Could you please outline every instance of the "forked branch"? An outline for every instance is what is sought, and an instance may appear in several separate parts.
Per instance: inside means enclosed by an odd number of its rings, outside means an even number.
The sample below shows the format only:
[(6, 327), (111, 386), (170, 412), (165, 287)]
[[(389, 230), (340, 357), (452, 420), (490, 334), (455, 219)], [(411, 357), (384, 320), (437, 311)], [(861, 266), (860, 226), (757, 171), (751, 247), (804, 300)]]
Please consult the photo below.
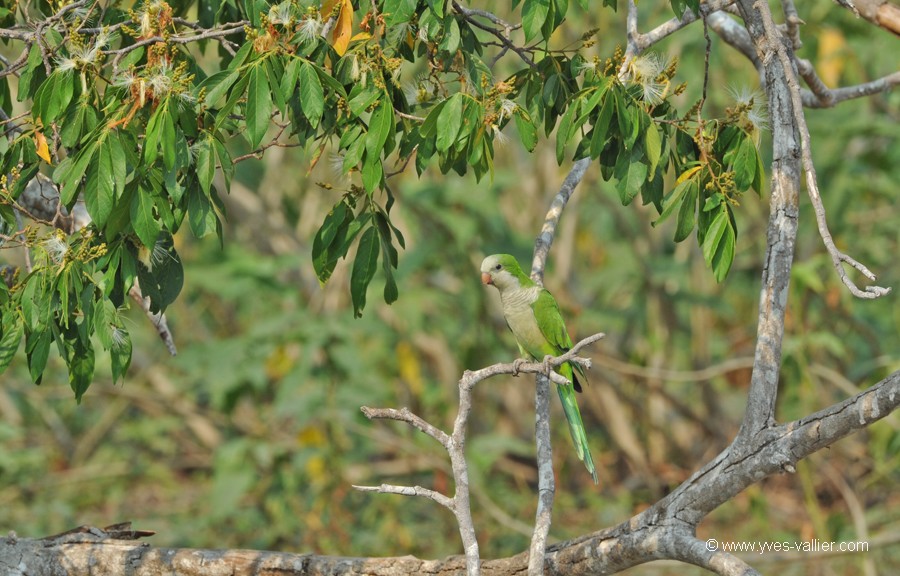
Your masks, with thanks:
[[(562, 384), (569, 382), (551, 369), (567, 362), (573, 362), (589, 368), (591, 360), (576, 356), (581, 349), (603, 338), (605, 334), (599, 333), (581, 340), (562, 356), (549, 357), (543, 362), (517, 362), (493, 365), (474, 371), (466, 371), (458, 383), (459, 393), (459, 407), (452, 434), (447, 434), (407, 409), (377, 409), (361, 407), (363, 414), (370, 419), (390, 419), (404, 422), (438, 441), (449, 454), (456, 488), (455, 494), (451, 497), (434, 490), (418, 486), (406, 486), (390, 484), (382, 484), (378, 486), (352, 486), (359, 491), (425, 497), (443, 506), (453, 513), (457, 521), (465, 553), (468, 576), (478, 576), (481, 572), (479, 551), (471, 513), (467, 464), (465, 458), (466, 429), (472, 406), (472, 391), (478, 383), (488, 378), (502, 374), (515, 375), (522, 373), (544, 374), (555, 382)], [(539, 556), (543, 568), (543, 547)]]

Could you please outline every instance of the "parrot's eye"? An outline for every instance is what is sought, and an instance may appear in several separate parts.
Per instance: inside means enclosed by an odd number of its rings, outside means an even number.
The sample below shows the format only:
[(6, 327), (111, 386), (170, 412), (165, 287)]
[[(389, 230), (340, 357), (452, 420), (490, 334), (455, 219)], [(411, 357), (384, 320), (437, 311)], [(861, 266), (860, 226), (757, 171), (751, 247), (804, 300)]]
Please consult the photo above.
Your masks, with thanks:
[(496, 270), (501, 270), (502, 266), (501, 264), (497, 264), (494, 268)]

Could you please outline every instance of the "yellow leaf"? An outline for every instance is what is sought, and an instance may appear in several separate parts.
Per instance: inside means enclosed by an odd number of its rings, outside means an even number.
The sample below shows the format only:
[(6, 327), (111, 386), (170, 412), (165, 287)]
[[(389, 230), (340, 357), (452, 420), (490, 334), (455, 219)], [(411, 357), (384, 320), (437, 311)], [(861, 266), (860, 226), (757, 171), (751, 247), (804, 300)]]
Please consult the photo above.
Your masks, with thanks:
[(833, 28), (825, 28), (819, 33), (818, 44), (818, 71), (821, 78), (828, 88), (838, 86), (846, 63), (846, 40), (841, 31)]
[(341, 0), (326, 0), (322, 5), (320, 12), (326, 20), (330, 16), (335, 6), (336, 2)]
[(352, 33), (352, 22), (353, 8), (350, 0), (341, 0), (340, 11), (332, 34), (333, 46), (339, 56), (343, 56), (349, 45)]
[(676, 181), (676, 185), (681, 183), (689, 179), (701, 169), (701, 166), (698, 165), (688, 169), (679, 176)]
[(418, 395), (422, 393), (424, 388), (423, 378), (421, 372), (421, 367), (413, 347), (407, 341), (402, 341), (397, 344), (396, 351), (400, 378), (406, 382), (413, 394)]
[(297, 435), (297, 440), (300, 445), (305, 446), (323, 446), (327, 440), (325, 435), (322, 430), (318, 427), (310, 425), (299, 431)]
[(367, 40), (371, 38), (372, 37), (370, 33), (366, 32), (361, 32), (356, 34), (350, 39), (350, 43), (351, 42), (359, 40)]
[(44, 160), (49, 164), (52, 164), (52, 160), (50, 156), (49, 149), (46, 137), (39, 131), (35, 131), (35, 135), (34, 137), (38, 156)]

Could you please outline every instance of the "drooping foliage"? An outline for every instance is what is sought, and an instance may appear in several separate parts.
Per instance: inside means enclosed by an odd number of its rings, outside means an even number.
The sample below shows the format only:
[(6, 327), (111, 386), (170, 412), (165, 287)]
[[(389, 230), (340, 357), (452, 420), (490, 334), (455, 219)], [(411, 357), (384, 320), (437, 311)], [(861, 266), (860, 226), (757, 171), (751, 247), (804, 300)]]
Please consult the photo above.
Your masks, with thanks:
[[(559, 164), (590, 156), (627, 206), (637, 198), (657, 209), (660, 221), (675, 216), (677, 242), (694, 233), (716, 280), (724, 279), (732, 265), (737, 237), (734, 209), (745, 190), (761, 190), (764, 174), (757, 148), (760, 98), (744, 97), (720, 119), (704, 118), (703, 101), (680, 113), (670, 100), (685, 88), (675, 82), (676, 64), (656, 54), (592, 56), (595, 30), (584, 30), (576, 44), (557, 47), (552, 36), (559, 27), (576, 27), (585, 11), (600, 9), (585, 0), (529, 0), (519, 3), (525, 45), (483, 25), (482, 16), (454, 2), (429, 0), (282, 2), (225, 0), (181, 1), (145, 0), (129, 10), (126, 3), (43, 2), (2, 12), (3, 40), (22, 56), (0, 69), (0, 107), (10, 118), (0, 149), (0, 233), (6, 246), (22, 246), (31, 254), (30, 265), (17, 268), (0, 287), (0, 370), (11, 362), (22, 342), (32, 378), (39, 383), (53, 345), (69, 367), (70, 383), (79, 400), (92, 381), (97, 343), (108, 352), (116, 380), (124, 376), (131, 358), (131, 341), (119, 314), (136, 283), (156, 313), (177, 299), (185, 276), (172, 237), (186, 228), (196, 236), (223, 235), (224, 205), (220, 195), (229, 189), (237, 161), (260, 156), (273, 146), (305, 145), (316, 163), (325, 153), (339, 155), (341, 172), (351, 174), (351, 183), (326, 217), (312, 243), (311, 263), (321, 283), (327, 283), (339, 259), (354, 257), (349, 285), (355, 316), (362, 315), (370, 282), (379, 272), (384, 278), (383, 300), (393, 303), (401, 292), (393, 276), (405, 238), (391, 221), (391, 175), (413, 164), (420, 176), (430, 169), (491, 178), (495, 142), (510, 132), (530, 152), (542, 137), (555, 138)], [(28, 211), (22, 201), (38, 172), (50, 176), (59, 192), (60, 215), (82, 201), (91, 221), (86, 227), (60, 232), (58, 218), (42, 218)], [(671, 3), (676, 15), (697, 4), (678, 0)], [(21, 215), (35, 222), (24, 228)]]

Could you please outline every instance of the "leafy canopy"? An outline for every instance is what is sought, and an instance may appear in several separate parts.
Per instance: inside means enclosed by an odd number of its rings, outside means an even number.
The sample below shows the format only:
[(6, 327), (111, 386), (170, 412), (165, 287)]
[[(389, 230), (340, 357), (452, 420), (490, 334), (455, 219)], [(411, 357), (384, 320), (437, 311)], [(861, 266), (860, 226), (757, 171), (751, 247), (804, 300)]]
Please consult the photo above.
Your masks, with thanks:
[[(626, 60), (621, 50), (606, 58), (590, 54), (595, 30), (585, 30), (576, 43), (558, 49), (550, 37), (559, 26), (576, 27), (579, 13), (595, 8), (586, 0), (526, 0), (512, 5), (520, 9), (522, 45), (495, 30), (490, 20), (448, 0), (325, 1), (207, 0), (146, 0), (136, 5), (41, 1), (28, 9), (0, 11), (4, 42), (22, 51), (22, 59), (0, 71), (0, 110), (24, 112), (6, 125), (7, 138), (0, 142), (0, 240), (8, 247), (24, 247), (33, 255), (30, 268), (15, 270), (0, 286), (0, 371), (7, 367), (23, 341), (31, 378), (39, 384), (53, 344), (68, 366), (72, 389), (79, 400), (92, 382), (98, 343), (108, 354), (115, 380), (123, 378), (131, 358), (131, 340), (119, 314), (136, 282), (154, 312), (161, 312), (179, 296), (184, 272), (171, 238), (186, 226), (194, 236), (222, 235), (224, 214), (220, 186), (228, 191), (236, 162), (293, 141), (313, 150), (313, 165), (327, 150), (340, 154), (342, 171), (352, 175), (351, 185), (329, 211), (313, 241), (312, 264), (323, 286), (339, 261), (356, 248), (349, 285), (355, 315), (362, 315), (369, 285), (379, 270), (384, 279), (384, 301), (394, 302), (400, 294), (394, 275), (404, 238), (391, 221), (392, 195), (390, 176), (412, 164), (419, 175), (432, 168), (482, 179), (493, 174), (494, 143), (514, 123), (516, 138), (530, 152), (542, 137), (554, 137), (559, 164), (590, 156), (627, 206), (637, 198), (659, 210), (659, 222), (675, 215), (677, 242), (694, 232), (716, 279), (723, 280), (732, 264), (737, 234), (734, 211), (744, 190), (762, 190), (763, 168), (756, 148), (758, 103), (747, 97), (720, 119), (704, 119), (701, 101), (682, 115), (669, 100), (685, 88), (675, 84), (676, 64), (651, 53)], [(82, 199), (91, 222), (67, 235), (52, 221), (28, 212), (21, 200), (38, 172), (50, 175), (68, 212)], [(675, 14), (698, 7), (696, 0), (671, 0)], [(34, 223), (21, 230), (16, 213), (30, 216)]]

